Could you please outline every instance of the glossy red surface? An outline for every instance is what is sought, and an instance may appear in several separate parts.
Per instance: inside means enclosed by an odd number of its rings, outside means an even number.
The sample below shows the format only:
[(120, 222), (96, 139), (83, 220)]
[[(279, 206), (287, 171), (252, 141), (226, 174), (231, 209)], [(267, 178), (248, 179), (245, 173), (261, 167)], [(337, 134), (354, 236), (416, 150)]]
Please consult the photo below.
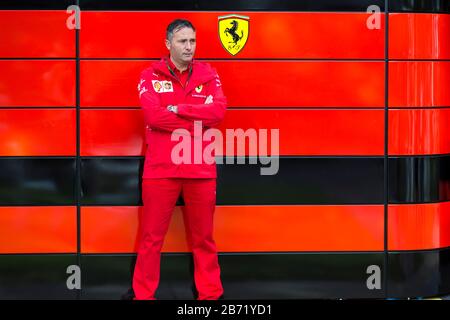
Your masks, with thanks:
[(0, 207), (0, 254), (26, 253), (77, 253), (77, 207), (48, 206), (50, 207)]
[(419, 61), (401, 62), (398, 61), (389, 63), (389, 107), (420, 107), (437, 106), (446, 107), (450, 106), (450, 92), (449, 88), (450, 80), (450, 61)]
[(411, 155), (434, 154), (450, 154), (450, 108), (444, 108), (442, 109), (394, 109), (389, 110), (389, 155)]
[[(214, 236), (219, 251), (224, 252), (311, 251), (383, 251), (383, 206), (372, 205), (350, 206), (308, 206), (220, 206), (216, 208), (214, 228)], [(138, 247), (138, 228), (142, 207), (82, 207), (82, 253), (118, 253), (135, 252)], [(181, 210), (178, 206), (172, 217), (171, 223), (163, 247), (163, 252), (188, 252)]]
[[(224, 122), (219, 127), (222, 133), (223, 141), (226, 141), (226, 129), (241, 130), (249, 135), (254, 134), (254, 145), (258, 146), (267, 142), (268, 150), (278, 141), (280, 155), (384, 155), (384, 110), (318, 110), (308, 109), (286, 110), (251, 110), (233, 109), (227, 111)], [(113, 109), (81, 110), (81, 155), (85, 156), (144, 155), (144, 124), (141, 110)], [(236, 155), (258, 155), (247, 148), (250, 142), (246, 142), (245, 154), (235, 152)], [(278, 129), (279, 141), (272, 134), (274, 129)], [(216, 155), (223, 155), (219, 151)], [(235, 146), (238, 144), (236, 139)]]
[(382, 28), (369, 30), (366, 25), (366, 21), (370, 15), (365, 13), (301, 12), (239, 12), (239, 15), (249, 16), (249, 38), (241, 52), (234, 57), (223, 49), (218, 34), (218, 17), (228, 15), (228, 12), (83, 12), (82, 27), (80, 31), (80, 49), (81, 57), (111, 57), (157, 58), (168, 51), (164, 45), (165, 28), (174, 19), (182, 16), (192, 21), (197, 30), (197, 58), (299, 58), (343, 58), (348, 59), (363, 58), (367, 59), (384, 58), (384, 15), (380, 15)]
[(0, 10), (0, 58), (11, 57), (9, 58), (54, 57), (75, 58), (75, 30), (68, 28), (66, 22), (70, 15), (66, 11), (60, 10)]
[(389, 229), (388, 242), (389, 250), (421, 250), (443, 248), (450, 246), (450, 202), (441, 202), (443, 203), (413, 204), (389, 205), (389, 220), (388, 225)]
[[(230, 107), (279, 107), (286, 106), (295, 107), (299, 106), (314, 107), (343, 107), (347, 108), (364, 107), (384, 107), (384, 64), (380, 62), (316, 61), (212, 61), (211, 65), (217, 69)], [(135, 61), (131, 60), (117, 61), (81, 61), (81, 107), (102, 107), (139, 106), (137, 87), (141, 71), (152, 63), (149, 61)]]
[(31, 106), (53, 107), (56, 106), (75, 106), (75, 82), (76, 76), (75, 61), (71, 60), (0, 60), (0, 107)]
[(4, 109), (0, 111), (0, 156), (76, 156), (76, 109)]
[(389, 59), (450, 59), (450, 15), (445, 14), (403, 13), (389, 13)]

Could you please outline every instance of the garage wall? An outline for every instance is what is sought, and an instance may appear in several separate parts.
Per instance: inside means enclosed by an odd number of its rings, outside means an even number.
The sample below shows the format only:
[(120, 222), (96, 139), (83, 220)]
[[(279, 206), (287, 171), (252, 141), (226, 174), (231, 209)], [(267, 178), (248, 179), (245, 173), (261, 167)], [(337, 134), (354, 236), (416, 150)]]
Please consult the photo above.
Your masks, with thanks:
[[(303, 1), (298, 3), (274, 1), (166, 1), (162, 3), (144, 1), (8, 1), (0, 5), (0, 268), (1, 298), (119, 299), (130, 288), (142, 205), (140, 186), (145, 145), (143, 120), (136, 89), (140, 72), (166, 53), (163, 41), (166, 25), (177, 16), (191, 20), (197, 29), (197, 59), (209, 62), (218, 70), (230, 106), (220, 129), (280, 129), (280, 169), (276, 176), (260, 176), (260, 165), (249, 164), (247, 151), (245, 164), (219, 165), (215, 232), (226, 298), (373, 298), (435, 295), (449, 292), (450, 201), (450, 92), (450, 9), (448, 1), (390, 1), (387, 7), (383, 1)], [(192, 298), (192, 262), (186, 243), (180, 207), (176, 208), (163, 250), (161, 282), (158, 294), (161, 299)], [(249, 38), (243, 50), (233, 57), (223, 48), (218, 35), (218, 17), (233, 13), (249, 17)], [(66, 267), (75, 264), (82, 268), (82, 290), (66, 289)], [(383, 279), (381, 290), (369, 290), (366, 285), (369, 265), (380, 265)], [(81, 6), (81, 29), (70, 30), (66, 25), (68, 4)], [(368, 29), (366, 7), (375, 4), (381, 8), (380, 29)]]

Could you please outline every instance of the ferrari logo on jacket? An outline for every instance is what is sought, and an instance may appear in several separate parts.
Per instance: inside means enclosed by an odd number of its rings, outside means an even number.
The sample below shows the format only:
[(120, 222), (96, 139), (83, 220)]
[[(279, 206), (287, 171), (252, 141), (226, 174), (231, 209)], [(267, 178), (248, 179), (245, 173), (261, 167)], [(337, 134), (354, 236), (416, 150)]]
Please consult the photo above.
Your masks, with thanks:
[(225, 16), (218, 17), (219, 21), (219, 25), (218, 27), (220, 40), (224, 49), (232, 55), (235, 55), (241, 51), (245, 45), (248, 39), (249, 33), (249, 17), (245, 16), (235, 15), (229, 15)]
[(197, 93), (201, 93), (202, 89), (203, 89), (203, 85), (200, 85), (196, 87), (195, 90)]

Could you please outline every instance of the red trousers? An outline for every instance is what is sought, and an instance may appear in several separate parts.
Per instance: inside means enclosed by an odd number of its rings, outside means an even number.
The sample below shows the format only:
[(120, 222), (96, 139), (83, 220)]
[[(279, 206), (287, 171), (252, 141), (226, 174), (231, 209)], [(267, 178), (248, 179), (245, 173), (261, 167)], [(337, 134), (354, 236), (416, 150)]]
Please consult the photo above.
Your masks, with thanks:
[(155, 299), (155, 292), (159, 283), (161, 250), (177, 200), (181, 191), (185, 204), (183, 208), (183, 217), (187, 234), (188, 245), (192, 250), (194, 261), (194, 278), (199, 300), (217, 299), (222, 295), (223, 291), (220, 274), (216, 245), (213, 239), (213, 218), (216, 200), (216, 179), (161, 178), (163, 179), (143, 179), (142, 188), (142, 195), (144, 207), (143, 217), (141, 221), (141, 236), (133, 280), (133, 287), (136, 299)]

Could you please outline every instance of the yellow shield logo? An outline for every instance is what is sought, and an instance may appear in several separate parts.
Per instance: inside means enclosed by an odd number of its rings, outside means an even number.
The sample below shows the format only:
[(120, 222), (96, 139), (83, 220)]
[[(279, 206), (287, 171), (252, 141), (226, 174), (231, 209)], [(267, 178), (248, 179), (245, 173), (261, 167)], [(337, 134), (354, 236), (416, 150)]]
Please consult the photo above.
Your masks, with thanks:
[(218, 17), (219, 21), (219, 34), (220, 40), (225, 50), (231, 54), (231, 55), (235, 55), (241, 51), (244, 47), (248, 39), (249, 33), (249, 17), (245, 16), (235, 15), (229, 15), (225, 16)]

